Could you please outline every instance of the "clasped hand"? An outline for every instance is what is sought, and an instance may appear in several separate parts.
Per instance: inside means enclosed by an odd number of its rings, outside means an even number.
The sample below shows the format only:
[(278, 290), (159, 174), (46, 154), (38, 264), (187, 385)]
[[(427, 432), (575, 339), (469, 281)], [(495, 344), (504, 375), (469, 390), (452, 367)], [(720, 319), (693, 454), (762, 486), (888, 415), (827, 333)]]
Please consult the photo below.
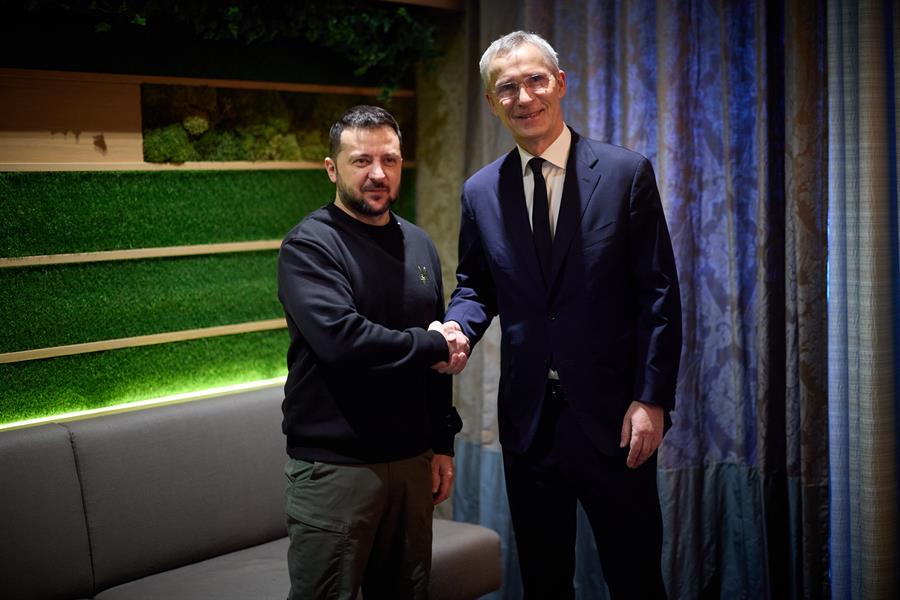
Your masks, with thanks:
[(469, 340), (463, 333), (459, 324), (454, 321), (449, 321), (443, 324), (437, 321), (435, 321), (430, 324), (428, 329), (438, 331), (442, 334), (447, 342), (449, 351), (449, 357), (447, 361), (437, 363), (431, 367), (442, 374), (458, 374), (465, 368), (470, 350)]

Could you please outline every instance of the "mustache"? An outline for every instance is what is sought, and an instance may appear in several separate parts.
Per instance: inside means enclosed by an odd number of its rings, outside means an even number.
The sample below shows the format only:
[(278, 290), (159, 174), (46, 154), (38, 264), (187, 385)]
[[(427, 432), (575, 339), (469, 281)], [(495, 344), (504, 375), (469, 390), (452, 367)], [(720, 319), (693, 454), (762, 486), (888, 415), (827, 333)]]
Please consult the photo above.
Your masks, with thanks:
[(370, 191), (381, 190), (388, 191), (389, 189), (387, 185), (375, 183), (369, 183), (364, 185), (361, 189), (365, 192), (366, 191)]

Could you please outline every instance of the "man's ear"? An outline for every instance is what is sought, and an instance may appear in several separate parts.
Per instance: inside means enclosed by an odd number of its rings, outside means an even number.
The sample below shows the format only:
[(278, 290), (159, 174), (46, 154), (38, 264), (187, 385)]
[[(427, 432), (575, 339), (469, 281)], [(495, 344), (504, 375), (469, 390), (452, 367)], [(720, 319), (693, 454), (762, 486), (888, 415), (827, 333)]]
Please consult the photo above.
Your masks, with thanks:
[(329, 178), (332, 183), (336, 183), (337, 176), (336, 173), (336, 165), (334, 161), (330, 157), (326, 157), (324, 161), (324, 165)]
[(485, 92), (485, 98), (493, 115), (498, 116), (497, 108), (493, 97), (489, 92)]
[(566, 91), (567, 87), (566, 80), (566, 74), (563, 70), (559, 70), (557, 78), (557, 83), (559, 87), (559, 97), (565, 96)]

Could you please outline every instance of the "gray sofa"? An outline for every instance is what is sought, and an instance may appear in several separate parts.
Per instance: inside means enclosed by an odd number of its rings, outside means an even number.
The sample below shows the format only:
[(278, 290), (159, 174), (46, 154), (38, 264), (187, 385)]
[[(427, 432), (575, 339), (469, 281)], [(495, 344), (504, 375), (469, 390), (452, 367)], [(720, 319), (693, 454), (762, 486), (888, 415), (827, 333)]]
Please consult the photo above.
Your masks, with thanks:
[[(0, 597), (7, 599), (87, 599), (109, 600), (164, 599), (285, 599), (289, 587), (286, 564), (287, 541), (283, 504), (284, 439), (280, 432), (280, 390), (266, 390), (78, 421), (0, 432)], [(501, 581), (499, 536), (480, 526), (435, 519), (431, 597), (438, 600), (474, 598), (499, 588)]]

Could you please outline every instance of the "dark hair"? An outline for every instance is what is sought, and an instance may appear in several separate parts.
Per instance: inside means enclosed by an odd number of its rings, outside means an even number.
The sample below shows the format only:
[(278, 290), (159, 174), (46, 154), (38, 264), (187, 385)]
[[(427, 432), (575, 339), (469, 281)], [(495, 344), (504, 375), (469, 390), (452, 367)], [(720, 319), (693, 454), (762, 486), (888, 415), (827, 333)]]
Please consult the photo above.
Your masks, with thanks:
[(347, 110), (332, 126), (330, 130), (330, 157), (335, 158), (339, 152), (341, 135), (345, 128), (376, 129), (380, 127), (390, 127), (396, 134), (402, 145), (402, 138), (399, 126), (393, 116), (387, 111), (380, 107), (365, 105), (358, 105)]

